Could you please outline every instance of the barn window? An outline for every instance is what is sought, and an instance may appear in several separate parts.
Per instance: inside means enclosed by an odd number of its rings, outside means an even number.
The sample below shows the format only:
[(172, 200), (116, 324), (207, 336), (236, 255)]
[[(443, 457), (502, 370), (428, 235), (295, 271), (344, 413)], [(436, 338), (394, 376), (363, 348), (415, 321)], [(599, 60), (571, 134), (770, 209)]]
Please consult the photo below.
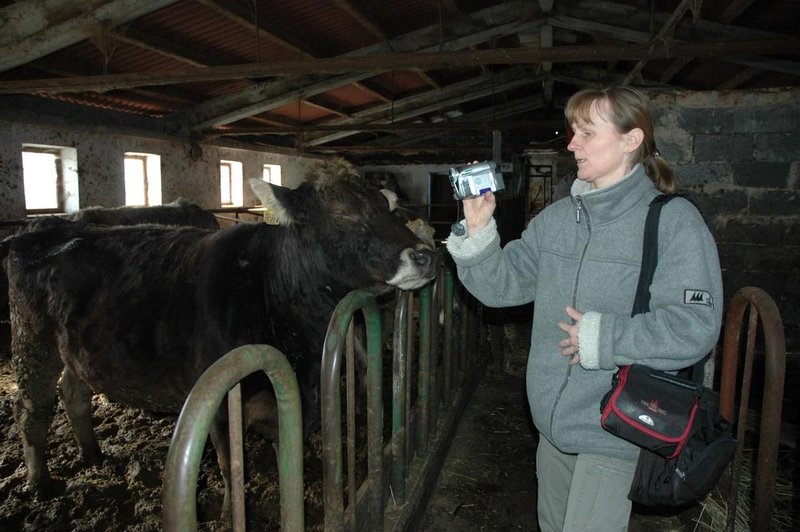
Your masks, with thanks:
[(26, 210), (27, 214), (39, 214), (65, 212), (73, 212), (79, 208), (78, 201), (77, 154), (75, 148), (27, 144), (22, 145), (22, 155), (23, 182)]
[(220, 184), (221, 206), (225, 207), (238, 206), (243, 206), (243, 166), (241, 162), (226, 160), (220, 160)]
[(281, 185), (281, 165), (265, 164), (264, 163), (263, 168), (262, 178), (266, 181), (276, 185)]
[(150, 206), (162, 204), (161, 187), (161, 172), (160, 155), (132, 152), (126, 152), (124, 158), (125, 188), (125, 204), (133, 206)]

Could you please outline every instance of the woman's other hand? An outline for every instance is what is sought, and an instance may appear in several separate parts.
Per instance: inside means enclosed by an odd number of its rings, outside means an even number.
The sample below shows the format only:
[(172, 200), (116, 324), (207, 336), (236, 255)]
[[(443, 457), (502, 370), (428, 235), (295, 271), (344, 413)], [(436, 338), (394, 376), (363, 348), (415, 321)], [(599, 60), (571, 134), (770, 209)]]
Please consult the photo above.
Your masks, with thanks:
[(573, 365), (578, 364), (580, 360), (579, 333), (580, 324), (584, 314), (571, 307), (566, 307), (565, 312), (574, 323), (571, 324), (564, 321), (559, 321), (558, 326), (561, 330), (567, 333), (567, 337), (558, 342), (558, 346), (560, 354), (570, 358), (569, 364)]

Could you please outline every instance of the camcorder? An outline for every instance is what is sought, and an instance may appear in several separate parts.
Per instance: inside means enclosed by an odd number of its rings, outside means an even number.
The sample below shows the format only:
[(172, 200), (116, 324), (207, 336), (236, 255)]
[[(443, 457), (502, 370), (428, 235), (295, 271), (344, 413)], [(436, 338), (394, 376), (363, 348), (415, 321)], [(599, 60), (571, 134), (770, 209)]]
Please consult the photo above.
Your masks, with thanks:
[(449, 177), (454, 193), (454, 199), (459, 200), (477, 197), (488, 191), (496, 192), (505, 188), (502, 173), (498, 172), (495, 161), (485, 161), (483, 162), (469, 165), (459, 170), (453, 167), (449, 171)]

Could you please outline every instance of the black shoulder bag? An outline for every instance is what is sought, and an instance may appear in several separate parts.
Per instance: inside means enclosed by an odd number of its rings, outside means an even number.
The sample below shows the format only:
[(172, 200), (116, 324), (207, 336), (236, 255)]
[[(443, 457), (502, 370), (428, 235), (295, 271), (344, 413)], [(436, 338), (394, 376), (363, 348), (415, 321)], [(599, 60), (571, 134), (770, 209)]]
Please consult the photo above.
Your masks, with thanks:
[[(611, 390), (601, 400), (601, 423), (604, 429), (641, 447), (640, 455), (629, 495), (631, 501), (651, 506), (679, 506), (703, 499), (713, 488), (736, 452), (738, 442), (732, 437), (731, 426), (719, 413), (719, 395), (702, 385), (703, 359), (690, 368), (686, 368), (677, 375), (640, 365), (623, 366), (613, 377)], [(650, 287), (658, 259), (658, 224), (662, 205), (679, 195), (659, 195), (651, 202), (645, 226), (642, 265), (632, 315), (649, 312)], [(684, 377), (691, 373), (690, 380)]]

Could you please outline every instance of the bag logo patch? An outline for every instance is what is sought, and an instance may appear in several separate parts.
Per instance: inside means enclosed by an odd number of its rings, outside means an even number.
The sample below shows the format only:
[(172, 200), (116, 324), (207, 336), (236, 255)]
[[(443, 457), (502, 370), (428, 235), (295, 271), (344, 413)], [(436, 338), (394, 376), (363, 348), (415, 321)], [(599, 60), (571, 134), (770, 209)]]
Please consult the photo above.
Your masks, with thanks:
[(651, 400), (641, 400), (640, 404), (643, 409), (651, 412), (655, 414), (663, 416), (667, 414), (665, 410), (661, 408), (657, 399), (653, 399)]
[(650, 426), (654, 426), (655, 424), (652, 418), (646, 414), (642, 414), (638, 416), (638, 419), (644, 423)]
[(684, 292), (684, 304), (693, 304), (709, 306), (713, 308), (714, 304), (712, 295), (707, 291), (703, 290), (686, 289)]

